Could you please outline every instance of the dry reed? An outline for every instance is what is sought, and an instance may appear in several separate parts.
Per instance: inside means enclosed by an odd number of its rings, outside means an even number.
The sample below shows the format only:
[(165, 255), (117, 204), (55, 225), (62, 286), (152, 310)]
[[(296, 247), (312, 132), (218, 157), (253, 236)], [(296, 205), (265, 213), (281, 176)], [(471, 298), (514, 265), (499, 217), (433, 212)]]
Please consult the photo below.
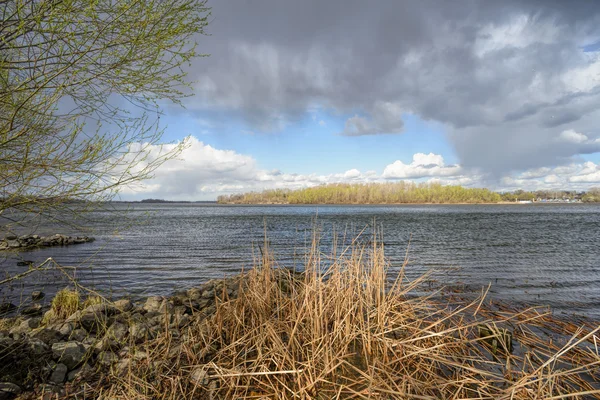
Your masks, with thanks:
[[(428, 276), (409, 281), (401, 270), (394, 282), (388, 280), (389, 265), (382, 245), (375, 236), (367, 245), (355, 241), (338, 255), (325, 256), (319, 250), (318, 237), (314, 240), (302, 273), (278, 268), (270, 251), (263, 248), (259, 265), (240, 277), (237, 297), (229, 298), (225, 289), (217, 295), (216, 311), (208, 316), (197, 313), (185, 327), (173, 330), (166, 318), (164, 330), (156, 338), (130, 347), (130, 362), (124, 363), (97, 382), (86, 384), (85, 394), (106, 398), (139, 399), (178, 399), (182, 398), (235, 399), (570, 399), (600, 398), (599, 379), (600, 356), (596, 345), (598, 326), (573, 326), (553, 319), (549, 312), (534, 308), (525, 310), (489, 309), (481, 297), (471, 302), (445, 304), (428, 297), (410, 295)], [(503, 339), (502, 332), (511, 332), (510, 345)], [(480, 337), (482, 325), (491, 335)], [(557, 334), (544, 335), (551, 330)]]

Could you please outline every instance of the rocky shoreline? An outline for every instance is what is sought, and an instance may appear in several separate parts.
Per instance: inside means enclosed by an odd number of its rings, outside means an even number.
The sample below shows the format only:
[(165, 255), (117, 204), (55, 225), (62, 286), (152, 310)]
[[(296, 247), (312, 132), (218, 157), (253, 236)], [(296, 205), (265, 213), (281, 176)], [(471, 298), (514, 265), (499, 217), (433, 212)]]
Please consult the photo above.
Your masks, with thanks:
[(0, 240), (0, 251), (12, 250), (21, 251), (44, 247), (62, 246), (87, 243), (95, 241), (94, 237), (82, 236), (76, 236), (76, 237), (59, 234), (55, 234), (50, 236), (42, 236), (33, 234), (19, 236), (15, 235), (7, 235), (4, 239)]
[(186, 340), (185, 328), (191, 323), (214, 314), (216, 298), (231, 299), (237, 296), (241, 279), (235, 277), (221, 280), (210, 281), (199, 287), (175, 293), (171, 296), (154, 296), (135, 303), (128, 299), (121, 299), (113, 302), (101, 301), (78, 310), (65, 318), (57, 318), (55, 308), (45, 309), (40, 306), (14, 317), (0, 319), (0, 400), (46, 396), (68, 397), (77, 389), (80, 383), (93, 376), (111, 371), (125, 371), (132, 363), (151, 362), (150, 354), (137, 346), (160, 335), (168, 334), (175, 342), (181, 343)]

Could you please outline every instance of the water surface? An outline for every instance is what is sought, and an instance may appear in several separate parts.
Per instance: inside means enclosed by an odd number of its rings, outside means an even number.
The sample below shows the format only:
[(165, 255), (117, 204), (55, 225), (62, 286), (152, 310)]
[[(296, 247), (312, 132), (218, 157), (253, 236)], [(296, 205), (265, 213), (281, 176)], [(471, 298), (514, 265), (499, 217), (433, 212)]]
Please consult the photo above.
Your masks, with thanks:
[[(366, 241), (374, 221), (383, 230), (386, 253), (395, 269), (401, 265), (409, 245), (409, 273), (412, 278), (432, 269), (434, 284), (444, 284), (467, 291), (477, 291), (491, 283), (491, 296), (498, 299), (551, 306), (556, 312), (577, 313), (600, 318), (600, 206), (579, 204), (551, 205), (431, 205), (375, 206), (232, 206), (197, 204), (135, 204), (124, 219), (120, 212), (106, 210), (92, 213), (89, 218), (96, 239), (95, 243), (27, 252), (22, 257), (39, 262), (51, 256), (63, 265), (82, 267), (78, 277), (85, 283), (106, 291), (111, 290), (117, 294), (130, 293), (135, 296), (167, 293), (240, 271), (253, 265), (253, 257), (264, 240), (265, 230), (279, 262), (285, 265), (301, 265), (302, 257), (315, 223), (323, 229), (323, 249), (330, 248), (333, 230), (342, 238), (345, 232), (348, 238), (368, 225)], [(25, 268), (16, 266), (17, 256), (11, 255), (2, 262), (2, 270), (15, 274)], [(31, 289), (27, 286), (8, 289), (0, 287), (0, 298)], [(48, 224), (40, 224), (37, 233), (56, 233), (58, 228)]]

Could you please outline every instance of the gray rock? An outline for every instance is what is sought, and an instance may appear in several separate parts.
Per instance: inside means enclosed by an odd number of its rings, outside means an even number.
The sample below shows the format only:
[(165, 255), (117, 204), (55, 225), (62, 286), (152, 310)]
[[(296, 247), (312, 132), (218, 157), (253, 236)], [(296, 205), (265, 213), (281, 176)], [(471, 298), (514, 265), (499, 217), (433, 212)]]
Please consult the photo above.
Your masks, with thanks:
[(85, 376), (93, 371), (93, 369), (89, 364), (85, 363), (80, 367), (75, 369), (67, 374), (67, 381), (71, 382), (79, 378), (84, 378)]
[(115, 307), (122, 312), (128, 312), (132, 310), (134, 306), (130, 299), (122, 299), (121, 300), (115, 301), (114, 304)]
[(116, 307), (106, 304), (96, 304), (90, 306), (83, 310), (76, 312), (65, 321), (70, 322), (74, 322), (80, 324), (83, 328), (92, 333), (105, 330), (108, 325), (108, 317), (119, 312)]
[(112, 340), (109, 338), (105, 337), (93, 343), (92, 347), (95, 354), (99, 354), (105, 351), (108, 351), (113, 349), (116, 347), (116, 343)]
[(72, 333), (74, 329), (74, 324), (72, 323), (66, 322), (61, 324), (57, 327), (57, 331), (64, 337), (68, 337)]
[(60, 363), (55, 366), (55, 367), (50, 377), (50, 382), (57, 384), (62, 384), (65, 380), (67, 375), (68, 369), (66, 365), (61, 363)]
[(86, 349), (94, 345), (97, 341), (97, 340), (96, 336), (92, 334), (88, 334), (82, 342), (83, 346), (87, 346)]
[(179, 328), (183, 328), (184, 327), (190, 323), (190, 318), (189, 316), (184, 314), (184, 315), (181, 316), (177, 322), (177, 324)]
[(97, 360), (99, 364), (105, 366), (109, 366), (117, 362), (118, 361), (118, 357), (115, 353), (108, 351), (104, 351), (99, 354)]
[(205, 290), (202, 294), (202, 298), (205, 299), (212, 299), (215, 297), (215, 293), (214, 289), (208, 289), (210, 290)]
[(148, 327), (144, 323), (138, 322), (139, 323), (135, 323), (130, 326), (130, 333), (133, 339), (137, 342), (144, 340), (148, 335), (149, 333)]
[(174, 306), (170, 301), (165, 299), (166, 300), (163, 300), (158, 311), (160, 313), (164, 315), (165, 314), (170, 314), (174, 312)]
[(18, 236), (13, 234), (10, 234), (5, 236), (5, 240), (17, 240), (18, 238)]
[(32, 299), (32, 300), (37, 301), (42, 299), (45, 297), (45, 293), (41, 291), (33, 291), (31, 295)]
[(158, 296), (152, 296), (147, 299), (143, 307), (143, 309), (147, 311), (148, 312), (158, 312), (161, 306), (163, 299), (162, 297)]
[(52, 351), (54, 356), (59, 362), (64, 364), (70, 369), (74, 369), (78, 365), (85, 359), (86, 355), (86, 350), (82, 343), (74, 341), (68, 342), (62, 342), (56, 343), (52, 345)]
[(120, 311), (113, 305), (105, 303), (101, 303), (97, 304), (91, 305), (81, 311), (84, 314), (90, 314), (94, 315), (103, 314), (107, 316), (111, 316), (119, 313)]
[(205, 308), (203, 312), (204, 312), (206, 316), (214, 314), (216, 312), (216, 308), (215, 305), (211, 305), (211, 306)]
[(190, 299), (194, 300), (198, 300), (201, 298), (202, 294), (202, 290), (198, 288), (192, 288), (187, 291), (187, 295)]
[(175, 293), (170, 298), (174, 305), (178, 306), (179, 305), (183, 305), (187, 303), (189, 303), (189, 298), (186, 291), (179, 291)]
[(36, 354), (41, 354), (49, 350), (49, 346), (45, 343), (42, 341), (38, 339), (33, 338), (29, 340), (29, 346), (33, 353)]
[(168, 352), (168, 358), (174, 358), (180, 355), (182, 350), (180, 343), (179, 345), (176, 345), (170, 348)]
[(201, 299), (196, 303), (194, 308), (198, 309), (196, 310), (201, 310), (207, 307), (211, 302), (211, 300), (207, 299)]
[(21, 243), (17, 240), (6, 240), (6, 242), (9, 248), (17, 248), (21, 247)]
[(114, 322), (108, 329), (105, 336), (117, 341), (118, 342), (124, 342), (129, 330), (128, 326), (120, 322)]
[(83, 329), (74, 329), (71, 333), (69, 338), (75, 341), (82, 342), (87, 338), (89, 337), (89, 333)]
[(167, 321), (170, 321), (170, 315), (167, 315), (159, 314), (158, 313), (147, 319), (147, 323), (149, 327), (154, 327), (162, 325)]
[(37, 303), (35, 303), (24, 309), (20, 312), (24, 315), (41, 315), (42, 313), (42, 305)]
[(16, 396), (20, 394), (22, 392), (21, 388), (17, 385), (13, 383), (7, 382), (0, 382), (0, 400), (5, 400), (12, 399)]
[(9, 332), (9, 333), (13, 335), (16, 334), (25, 334), (30, 332), (34, 329), (35, 329), (40, 325), (41, 319), (42, 318), (30, 318), (23, 321), (19, 324), (13, 327)]
[(51, 309), (47, 311), (46, 311), (43, 316), (43, 319), (48, 322), (52, 322), (52, 321), (56, 320), (56, 316), (53, 310)]
[(118, 361), (113, 367), (117, 375), (122, 375), (126, 373), (129, 369), (131, 365), (131, 359), (127, 358)]
[(186, 306), (182, 305), (178, 306), (175, 306), (173, 309), (173, 314), (180, 317), (180, 316), (185, 315), (188, 309)]
[(39, 328), (31, 332), (30, 336), (40, 340), (50, 345), (58, 342), (62, 340), (62, 335), (57, 330), (50, 328)]

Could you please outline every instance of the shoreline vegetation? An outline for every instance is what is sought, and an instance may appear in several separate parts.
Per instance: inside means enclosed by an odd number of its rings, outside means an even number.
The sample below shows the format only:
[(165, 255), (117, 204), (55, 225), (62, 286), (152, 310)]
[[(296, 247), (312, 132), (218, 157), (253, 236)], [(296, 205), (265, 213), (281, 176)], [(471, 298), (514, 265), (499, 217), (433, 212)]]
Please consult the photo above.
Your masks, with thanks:
[(22, 315), (0, 319), (0, 398), (38, 398), (50, 394), (47, 398), (158, 399), (190, 398), (215, 399), (251, 398), (370, 399), (411, 398), (426, 399), (542, 399), (586, 398), (600, 396), (598, 336), (599, 325), (590, 321), (560, 320), (545, 308), (516, 309), (487, 300), (485, 291), (476, 299), (448, 297), (442, 299), (416, 293), (427, 283), (427, 274), (410, 281), (404, 274), (407, 263), (393, 277), (379, 236), (355, 238), (350, 244), (326, 256), (320, 250), (316, 232), (300, 273), (279, 267), (266, 242), (251, 270), (165, 297), (149, 297), (136, 303), (126, 299), (112, 301), (78, 286), (58, 292), (48, 310), (40, 310), (38, 315)]
[(600, 202), (600, 189), (592, 189), (586, 193), (582, 192), (562, 191), (545, 191), (529, 192), (519, 191), (503, 193), (499, 193), (483, 188), (465, 188), (460, 186), (450, 185), (445, 186), (438, 183), (428, 183), (397, 182), (393, 183), (345, 184), (330, 184), (294, 190), (284, 189), (278, 189), (218, 196), (217, 204), (369, 204), (515, 204), (538, 202)]

